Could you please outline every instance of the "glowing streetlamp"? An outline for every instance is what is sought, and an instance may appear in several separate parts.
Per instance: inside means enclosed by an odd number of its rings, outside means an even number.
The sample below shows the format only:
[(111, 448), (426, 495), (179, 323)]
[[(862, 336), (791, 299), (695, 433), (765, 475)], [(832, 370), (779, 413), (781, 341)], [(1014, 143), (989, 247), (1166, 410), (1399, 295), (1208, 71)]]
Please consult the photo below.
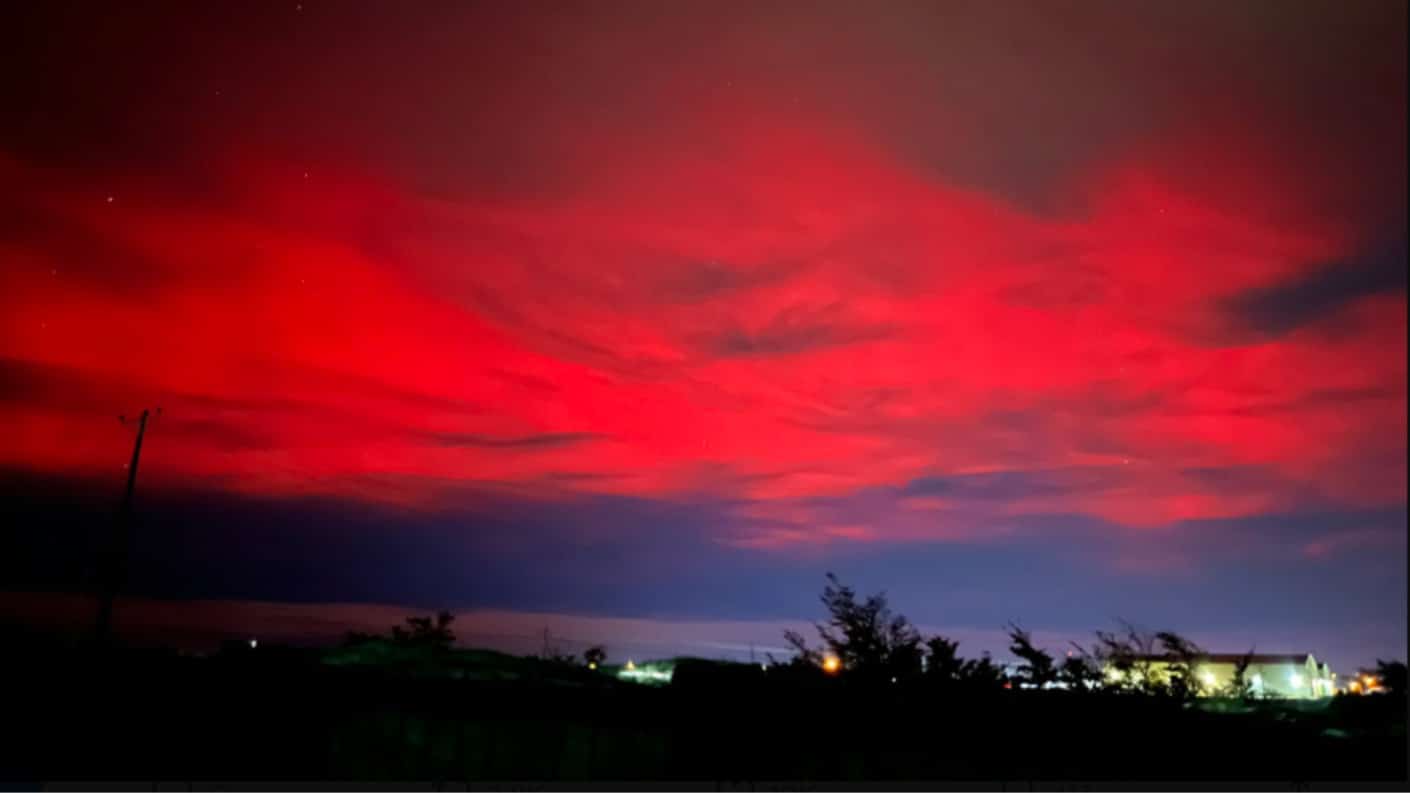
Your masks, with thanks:
[(841, 662), (839, 658), (833, 655), (828, 655), (823, 659), (822, 666), (823, 670), (829, 674), (837, 674), (841, 668)]

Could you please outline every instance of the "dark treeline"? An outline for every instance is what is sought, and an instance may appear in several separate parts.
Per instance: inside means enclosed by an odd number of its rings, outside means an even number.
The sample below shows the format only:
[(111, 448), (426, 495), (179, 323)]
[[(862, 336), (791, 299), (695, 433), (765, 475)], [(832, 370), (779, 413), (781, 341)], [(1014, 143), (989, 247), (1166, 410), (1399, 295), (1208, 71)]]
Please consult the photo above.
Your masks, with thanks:
[[(1091, 646), (1071, 643), (1061, 659), (1034, 644), (1031, 634), (1014, 622), (1007, 625), (1011, 653), (1018, 662), (1012, 674), (994, 662), (987, 653), (976, 659), (960, 658), (958, 642), (939, 635), (926, 638), (902, 615), (892, 611), (884, 592), (862, 598), (830, 572), (820, 599), (828, 615), (826, 621), (815, 625), (821, 644), (816, 646), (794, 631), (785, 632), (785, 639), (795, 652), (784, 667), (804, 675), (829, 674), (858, 686), (896, 685), (954, 690), (983, 691), (1004, 688), (1025, 690), (1058, 688), (1076, 694), (1131, 694), (1190, 700), (1200, 693), (1199, 664), (1209, 653), (1191, 640), (1172, 630), (1146, 631), (1122, 620), (1115, 631), (1097, 630)], [(1213, 694), (1233, 700), (1251, 700), (1255, 695), (1246, 672), (1255, 654), (1251, 648), (1235, 665), (1232, 679)], [(1397, 661), (1378, 661), (1378, 675), (1393, 696), (1405, 694), (1405, 663)]]
[(339, 648), (309, 649), (233, 644), (207, 657), (121, 647), (100, 653), (35, 637), (5, 634), (10, 682), (1, 777), (13, 780), (134, 780), (177, 783), (222, 780), (435, 780), (465, 784), (488, 781), (676, 780), (713, 788), (779, 780), (1038, 780), (1077, 784), (1106, 780), (1268, 780), (1280, 783), (1406, 779), (1405, 702), (1402, 696), (1339, 697), (1313, 702), (1193, 699), (1177, 685), (1113, 689), (1101, 681), (1100, 665), (1149, 655), (1148, 649), (1193, 657), (1199, 650), (1173, 634), (1108, 633), (1059, 661), (1034, 644), (1025, 630), (1011, 625), (1012, 652), (1020, 662), (1012, 679), (991, 658), (965, 659), (949, 638), (923, 636), (879, 595), (863, 598), (831, 577), (822, 597), (828, 616), (819, 626), (819, 647), (792, 635), (797, 656), (765, 665), (678, 660), (669, 686), (636, 685), (604, 673), (602, 647), (574, 659), (548, 650), (533, 659), (455, 648), (452, 615), (416, 617), (382, 635), (353, 635)]
[(823, 675), (781, 679), (746, 665), (682, 664), (672, 685), (650, 688), (591, 673), (578, 680), (538, 659), (512, 680), (395, 673), (370, 665), (329, 665), (316, 652), (264, 647), (203, 658), (134, 650), (116, 653), (102, 663), (71, 655), (10, 665), (13, 692), (8, 695), (3, 776), (10, 779), (191, 781), (228, 780), (698, 780), (712, 785), (721, 780), (1009, 779), (1018, 780), (1258, 779), (1284, 782), (1405, 778), (1404, 702), (1388, 697), (1343, 697), (1321, 705), (1259, 701), (1237, 711), (1212, 710), (1163, 696), (1074, 696), (1070, 692), (865, 685)]

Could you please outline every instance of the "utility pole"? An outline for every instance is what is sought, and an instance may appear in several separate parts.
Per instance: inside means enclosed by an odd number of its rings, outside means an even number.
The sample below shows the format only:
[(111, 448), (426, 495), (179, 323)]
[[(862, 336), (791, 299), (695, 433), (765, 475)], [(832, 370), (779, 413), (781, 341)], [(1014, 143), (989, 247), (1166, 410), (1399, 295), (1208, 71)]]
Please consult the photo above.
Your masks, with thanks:
[[(100, 563), (100, 580), (99, 607), (96, 625), (96, 635), (99, 646), (105, 646), (110, 639), (113, 607), (115, 598), (125, 579), (128, 551), (131, 543), (133, 519), (132, 506), (136, 478), (145, 431), (151, 412), (145, 408), (139, 418), (136, 438), (128, 468), (126, 486), (117, 517), (117, 529)], [(118, 417), (122, 423), (127, 424), (126, 417)], [(160, 415), (160, 407), (155, 410)]]

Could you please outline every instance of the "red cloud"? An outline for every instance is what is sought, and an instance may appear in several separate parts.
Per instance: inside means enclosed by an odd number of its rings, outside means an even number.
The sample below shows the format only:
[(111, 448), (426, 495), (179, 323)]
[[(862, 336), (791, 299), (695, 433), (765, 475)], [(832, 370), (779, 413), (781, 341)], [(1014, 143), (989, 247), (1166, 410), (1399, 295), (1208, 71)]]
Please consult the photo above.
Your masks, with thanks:
[[(144, 475), (161, 484), (198, 482), (264, 494), (331, 492), (351, 498), (430, 504), (464, 486), (535, 486), (658, 496), (697, 492), (742, 500), (794, 515), (736, 542), (756, 546), (968, 535), (940, 517), (950, 502), (902, 500), (867, 519), (822, 515), (791, 502), (901, 486), (920, 477), (998, 471), (1087, 470), (1052, 492), (1012, 491), (1005, 503), (978, 510), (990, 519), (1039, 512), (1088, 513), (1131, 527), (1262, 512), (1306, 497), (1374, 504), (1405, 501), (1405, 294), (1359, 297), (1328, 317), (1273, 337), (1237, 338), (1220, 301), (1357, 255), (1365, 234), (1305, 189), (1317, 179), (1258, 153), (1259, 138), (1174, 139), (1083, 175), (1071, 192), (1084, 197), (1083, 215), (1043, 215), (919, 175), (861, 137), (774, 116), (772, 123), (729, 123), (710, 153), (651, 146), (545, 200), (427, 198), (395, 181), (244, 157), (214, 198), (186, 202), (155, 184), (108, 194), (10, 163), (6, 175), (24, 185), (43, 224), (0, 247), (0, 352), (25, 379), (0, 406), (11, 434), (0, 464), (50, 470), (119, 470), (129, 438), (111, 417), (157, 403), (167, 409), (148, 446)], [(1273, 473), (1236, 490), (1183, 472), (1253, 465)]]

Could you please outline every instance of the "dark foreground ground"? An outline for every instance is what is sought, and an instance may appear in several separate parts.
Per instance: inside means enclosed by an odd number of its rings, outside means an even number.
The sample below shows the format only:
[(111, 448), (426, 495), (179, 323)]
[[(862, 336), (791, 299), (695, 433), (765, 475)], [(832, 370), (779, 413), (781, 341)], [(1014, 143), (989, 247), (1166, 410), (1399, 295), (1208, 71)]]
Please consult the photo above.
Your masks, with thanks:
[(1, 780), (16, 782), (110, 780), (179, 783), (196, 781), (439, 780), (452, 784), (497, 781), (678, 780), (739, 789), (776, 780), (802, 783), (844, 780), (1009, 780), (1016, 789), (1033, 780), (1064, 782), (1072, 789), (1106, 780), (1267, 780), (1279, 785), (1362, 780), (1403, 783), (1407, 776), (1404, 702), (1386, 696), (1341, 698), (1324, 704), (1182, 705), (1144, 698), (1009, 691), (965, 695), (895, 687), (863, 691), (835, 681), (785, 681), (764, 673), (721, 677), (681, 675), (668, 687), (628, 685), (586, 670), (488, 653), (466, 653), (450, 665), (271, 648), (195, 659), (157, 651), (99, 654), (68, 649), (8, 648)]

